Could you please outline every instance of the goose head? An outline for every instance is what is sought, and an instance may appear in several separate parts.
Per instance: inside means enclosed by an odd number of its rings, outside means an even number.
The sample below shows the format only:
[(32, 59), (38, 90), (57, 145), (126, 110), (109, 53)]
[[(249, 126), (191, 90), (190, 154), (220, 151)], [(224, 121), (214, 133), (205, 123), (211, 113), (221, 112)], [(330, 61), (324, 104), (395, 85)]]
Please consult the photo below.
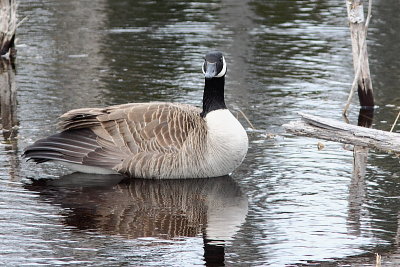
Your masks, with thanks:
[(205, 77), (205, 79), (220, 78), (225, 76), (227, 70), (226, 65), (225, 59), (222, 53), (218, 51), (213, 51), (208, 53), (207, 53), (204, 58), (204, 62), (202, 68), (203, 73)]
[(224, 100), (224, 92), (225, 76), (227, 69), (226, 62), (224, 57), (222, 53), (217, 51), (213, 51), (206, 54), (204, 58), (204, 62), (202, 68), (203, 73), (205, 78), (205, 84), (203, 98), (203, 110), (200, 115), (204, 117), (212, 111), (220, 109), (227, 109)]

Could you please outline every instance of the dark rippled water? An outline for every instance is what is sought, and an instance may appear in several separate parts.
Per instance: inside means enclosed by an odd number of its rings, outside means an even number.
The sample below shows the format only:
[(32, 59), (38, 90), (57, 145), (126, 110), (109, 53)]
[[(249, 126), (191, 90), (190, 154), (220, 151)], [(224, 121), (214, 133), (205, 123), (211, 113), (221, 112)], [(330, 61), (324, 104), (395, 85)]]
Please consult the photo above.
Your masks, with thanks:
[[(318, 264), (374, 266), (374, 253), (382, 253), (385, 266), (396, 265), (398, 257), (400, 197), (399, 158), (369, 150), (367, 167), (361, 179), (354, 177), (352, 146), (284, 134), (282, 124), (298, 118), (297, 112), (301, 111), (341, 120), (341, 114), (353, 77), (350, 42), (344, 0), (317, 1), (148, 1), (108, 0), (86, 1), (20, 1), (19, 16), (27, 19), (18, 30), (18, 53), (15, 72), (4, 62), (0, 79), (8, 79), (11, 90), (1, 102), (2, 126), (5, 130), (0, 138), (0, 264), (7, 266), (26, 265), (183, 266), (226, 263), (231, 266), (278, 266), (298, 264)], [(250, 148), (245, 161), (230, 178), (166, 181), (121, 180), (120, 176), (100, 176), (71, 174), (60, 166), (28, 164), (20, 158), (23, 148), (35, 140), (55, 132), (57, 117), (69, 109), (144, 101), (178, 101), (201, 106), (203, 82), (200, 68), (203, 54), (214, 49), (224, 51), (228, 64), (226, 96), (229, 108), (235, 112), (242, 110), (258, 130), (248, 129)], [(399, 6), (396, 0), (374, 1), (368, 41), (377, 108), (373, 120), (373, 128), (389, 130), (399, 110), (398, 81), (400, 77)], [(351, 123), (357, 124), (358, 105), (356, 97), (349, 113)], [(324, 142), (325, 149), (317, 150), (317, 142)], [(248, 128), (247, 122), (239, 115), (241, 122)]]

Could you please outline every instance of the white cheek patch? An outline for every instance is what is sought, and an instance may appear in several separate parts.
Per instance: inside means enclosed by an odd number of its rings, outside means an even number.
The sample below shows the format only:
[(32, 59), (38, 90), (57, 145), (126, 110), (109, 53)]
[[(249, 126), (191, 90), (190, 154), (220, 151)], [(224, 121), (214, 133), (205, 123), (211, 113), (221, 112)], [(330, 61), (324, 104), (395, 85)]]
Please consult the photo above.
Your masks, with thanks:
[[(223, 67), (220, 73), (219, 73), (214, 77), (221, 77), (225, 75), (227, 70), (225, 59), (223, 56)], [(204, 70), (203, 71), (204, 73)]]
[(206, 74), (205, 70), (205, 66), (206, 62), (204, 62), (202, 66), (202, 70), (203, 74)]

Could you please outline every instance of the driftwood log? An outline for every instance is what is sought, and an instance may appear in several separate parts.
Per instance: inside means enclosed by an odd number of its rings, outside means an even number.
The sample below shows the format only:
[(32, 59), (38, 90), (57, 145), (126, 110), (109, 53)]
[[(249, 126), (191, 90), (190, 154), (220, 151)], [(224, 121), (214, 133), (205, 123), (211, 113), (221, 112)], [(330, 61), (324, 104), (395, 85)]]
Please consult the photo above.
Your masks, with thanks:
[(371, 148), (391, 153), (400, 154), (400, 134), (357, 126), (331, 119), (300, 113), (301, 120), (288, 123), (283, 125), (286, 130), (296, 135), (312, 137), (349, 144), (354, 144), (352, 145)]

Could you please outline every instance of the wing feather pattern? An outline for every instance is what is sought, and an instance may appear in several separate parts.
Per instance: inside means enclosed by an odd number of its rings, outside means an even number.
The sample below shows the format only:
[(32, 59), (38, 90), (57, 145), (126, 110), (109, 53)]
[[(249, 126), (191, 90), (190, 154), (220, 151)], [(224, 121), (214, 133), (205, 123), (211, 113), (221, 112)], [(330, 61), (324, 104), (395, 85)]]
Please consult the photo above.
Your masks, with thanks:
[(179, 168), (184, 156), (191, 151), (188, 142), (201, 143), (200, 137), (207, 132), (205, 122), (199, 115), (200, 110), (192, 106), (180, 104), (155, 102), (153, 103), (142, 103), (113, 106), (106, 108), (89, 108), (72, 110), (61, 116), (59, 125), (62, 132), (36, 142), (25, 150), (24, 156), (38, 163), (53, 160), (63, 161), (76, 164), (112, 169), (135, 177), (154, 178), (164, 176), (166, 172), (172, 174), (175, 168)]

